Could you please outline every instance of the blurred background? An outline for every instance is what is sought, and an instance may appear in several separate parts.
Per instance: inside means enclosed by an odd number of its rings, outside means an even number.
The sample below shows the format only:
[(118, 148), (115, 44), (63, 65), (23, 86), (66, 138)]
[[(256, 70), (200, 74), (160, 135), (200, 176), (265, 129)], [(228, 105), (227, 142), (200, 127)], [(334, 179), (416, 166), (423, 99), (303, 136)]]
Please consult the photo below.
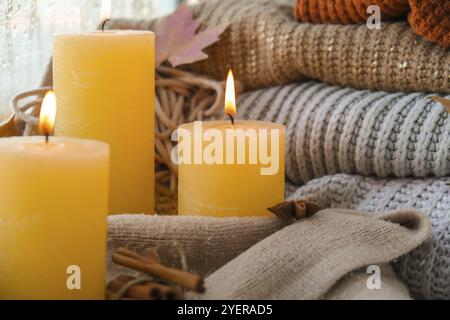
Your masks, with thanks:
[[(52, 44), (52, 35), (56, 33), (95, 30), (98, 24), (101, 10), (101, 0), (0, 0), (0, 121), (10, 114), (8, 103), (12, 96), (21, 91), (32, 89), (39, 83), (45, 68), (51, 56)], [(149, 19), (170, 14), (182, 0), (112, 0), (112, 17), (119, 17), (141, 19)], [(197, 3), (201, 0), (186, 0), (189, 5)], [(291, 4), (293, 0), (272, 0)]]
[[(52, 45), (52, 34), (73, 31), (86, 31), (95, 29), (99, 21), (102, 0), (0, 0), (0, 118), (5, 118), (9, 113), (8, 102), (13, 95), (20, 91), (31, 89), (38, 84), (51, 55)], [(173, 11), (180, 0), (112, 0), (112, 15), (116, 17), (151, 18), (164, 15)]]

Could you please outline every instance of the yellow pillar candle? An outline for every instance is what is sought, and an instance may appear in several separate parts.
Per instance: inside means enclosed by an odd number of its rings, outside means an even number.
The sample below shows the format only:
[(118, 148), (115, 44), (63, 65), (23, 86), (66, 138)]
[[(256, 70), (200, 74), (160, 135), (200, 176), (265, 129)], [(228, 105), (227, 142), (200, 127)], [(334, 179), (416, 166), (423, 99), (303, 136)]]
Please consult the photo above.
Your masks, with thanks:
[(104, 283), (107, 228), (108, 174), (109, 148), (105, 143), (78, 139), (50, 137), (47, 145), (44, 137), (0, 138), (0, 299), (104, 299)]
[(111, 150), (110, 201), (109, 209), (112, 214), (128, 213), (154, 214), (154, 79), (155, 75), (154, 54), (154, 34), (146, 31), (101, 31), (92, 33), (57, 35), (54, 39), (54, 55), (53, 60), (54, 84), (59, 106), (56, 129), (56, 135), (70, 136), (100, 140), (109, 143)]
[[(285, 127), (276, 123), (253, 121), (236, 121), (234, 126), (228, 121), (207, 121), (182, 125), (179, 129), (179, 146), (180, 157), (191, 163), (179, 163), (178, 168), (179, 175), (178, 208), (180, 215), (199, 215), (223, 217), (228, 216), (272, 216), (266, 209), (284, 200), (284, 151)], [(229, 138), (240, 130), (245, 133), (257, 132), (256, 148), (252, 148), (249, 139), (245, 139), (245, 144), (238, 148), (239, 138)], [(217, 135), (221, 135), (224, 141), (223, 148), (219, 146), (208, 161), (208, 158), (215, 141), (206, 137), (210, 129), (216, 130)], [(267, 130), (267, 141), (258, 137), (259, 130)], [(230, 159), (230, 141), (234, 141), (234, 157)], [(238, 163), (238, 153), (245, 156), (245, 163)], [(250, 162), (250, 153), (256, 152), (255, 163)], [(260, 157), (260, 152), (271, 158), (270, 162), (264, 161), (264, 157)], [(185, 158), (187, 149), (190, 150), (190, 157)], [(278, 140), (273, 145), (271, 137)], [(181, 129), (185, 132), (182, 139)], [(187, 135), (193, 139), (186, 139)], [(273, 137), (271, 133), (277, 133)], [(217, 155), (218, 151), (223, 155)]]
[(271, 216), (267, 208), (276, 205), (284, 200), (285, 150), (285, 127), (280, 124), (258, 121), (234, 121), (233, 117), (236, 113), (234, 83), (231, 69), (227, 79), (226, 90), (225, 112), (231, 117), (230, 121), (214, 121), (196, 122), (180, 126), (177, 132), (179, 143), (171, 156), (178, 164), (179, 181), (178, 200), (178, 210), (180, 215), (231, 216)]

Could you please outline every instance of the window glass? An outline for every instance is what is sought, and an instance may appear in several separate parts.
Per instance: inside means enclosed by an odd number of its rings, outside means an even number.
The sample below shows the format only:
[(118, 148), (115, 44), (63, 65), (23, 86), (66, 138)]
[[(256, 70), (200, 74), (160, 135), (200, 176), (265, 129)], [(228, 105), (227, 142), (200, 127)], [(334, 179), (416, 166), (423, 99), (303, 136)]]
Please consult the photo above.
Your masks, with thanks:
[[(4, 118), (10, 112), (8, 104), (11, 97), (18, 92), (34, 88), (39, 82), (51, 54), (52, 46), (52, 33), (95, 30), (100, 16), (101, 0), (0, 0), (0, 117)], [(176, 6), (177, 0), (112, 0), (112, 17), (120, 17), (140, 19), (146, 19), (170, 13)]]

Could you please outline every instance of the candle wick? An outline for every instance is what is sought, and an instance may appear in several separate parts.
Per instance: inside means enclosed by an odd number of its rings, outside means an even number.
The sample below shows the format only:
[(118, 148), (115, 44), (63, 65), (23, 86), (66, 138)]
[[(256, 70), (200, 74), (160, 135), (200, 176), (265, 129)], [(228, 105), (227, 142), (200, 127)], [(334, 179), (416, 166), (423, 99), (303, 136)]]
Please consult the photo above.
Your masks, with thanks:
[(227, 114), (230, 119), (233, 126), (235, 125), (234, 119), (233, 116), (227, 113)]
[(49, 135), (47, 132), (45, 135), (45, 141), (47, 145), (49, 142)]
[(104, 30), (106, 25), (106, 23), (110, 21), (110, 19), (105, 19), (102, 24), (102, 29), (101, 27), (102, 32), (106, 31)]

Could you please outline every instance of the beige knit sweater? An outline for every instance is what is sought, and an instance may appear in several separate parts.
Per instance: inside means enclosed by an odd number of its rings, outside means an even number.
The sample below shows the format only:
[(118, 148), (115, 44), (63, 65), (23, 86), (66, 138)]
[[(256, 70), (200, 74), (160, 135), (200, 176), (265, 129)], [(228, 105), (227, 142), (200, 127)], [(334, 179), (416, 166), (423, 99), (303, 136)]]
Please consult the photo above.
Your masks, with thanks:
[[(223, 81), (229, 67), (233, 68), (238, 80), (244, 83), (247, 89), (253, 89), (289, 83), (309, 78), (316, 79), (339, 85), (357, 88), (389, 91), (450, 92), (450, 49), (446, 49), (427, 41), (414, 33), (406, 22), (383, 22), (381, 30), (370, 30), (364, 25), (315, 25), (297, 22), (293, 15), (293, 7), (270, 0), (208, 0), (193, 8), (194, 15), (202, 24), (202, 28), (209, 26), (228, 24), (229, 26), (219, 42), (206, 49), (209, 59), (187, 66), (194, 71)], [(118, 19), (111, 22), (110, 29), (154, 29), (157, 21), (144, 20), (140, 21)]]
[(381, 30), (370, 30), (364, 25), (315, 25), (294, 21), (292, 7), (280, 5), (270, 0), (209, 0), (194, 8), (195, 16), (205, 25), (231, 24), (219, 42), (208, 49), (209, 59), (192, 65), (192, 69), (200, 73), (206, 73), (218, 79), (223, 79), (229, 66), (233, 67), (238, 79), (244, 82), (250, 89), (288, 83), (307, 77), (335, 84), (357, 88), (391, 91), (450, 92), (450, 50), (429, 42), (414, 33), (406, 22), (383, 23)]

